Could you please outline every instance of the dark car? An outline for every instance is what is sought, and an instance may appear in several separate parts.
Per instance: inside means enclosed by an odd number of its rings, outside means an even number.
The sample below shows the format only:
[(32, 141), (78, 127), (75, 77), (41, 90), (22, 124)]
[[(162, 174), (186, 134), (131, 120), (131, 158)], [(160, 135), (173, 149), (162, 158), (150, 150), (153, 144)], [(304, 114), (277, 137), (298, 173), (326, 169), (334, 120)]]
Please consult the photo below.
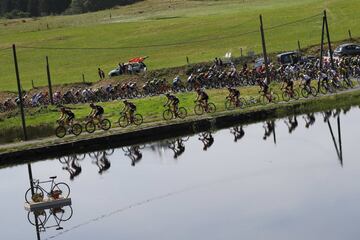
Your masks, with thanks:
[(360, 55), (360, 45), (351, 43), (346, 43), (348, 44), (343, 44), (337, 47), (334, 51), (334, 56), (353, 56)]

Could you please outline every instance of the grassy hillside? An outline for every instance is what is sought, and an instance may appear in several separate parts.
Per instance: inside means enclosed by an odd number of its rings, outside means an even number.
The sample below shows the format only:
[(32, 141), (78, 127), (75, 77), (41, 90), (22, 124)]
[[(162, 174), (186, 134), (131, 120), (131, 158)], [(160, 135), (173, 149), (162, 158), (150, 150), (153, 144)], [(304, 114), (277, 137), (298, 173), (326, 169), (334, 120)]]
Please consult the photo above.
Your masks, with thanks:
[[(45, 63), (45, 56), (49, 55), (54, 84), (74, 82), (81, 81), (81, 74), (84, 73), (87, 81), (97, 81), (97, 67), (102, 67), (108, 72), (118, 63), (133, 57), (146, 55), (150, 57), (146, 62), (151, 69), (185, 65), (187, 55), (191, 62), (206, 61), (216, 56), (222, 56), (229, 50), (236, 56), (240, 56), (240, 47), (244, 53), (250, 50), (257, 52), (261, 50), (260, 33), (242, 34), (258, 30), (259, 26), (258, 14), (263, 14), (265, 26), (274, 26), (322, 13), (323, 8), (328, 10), (330, 28), (333, 40), (347, 39), (347, 32), (350, 28), (354, 36), (360, 35), (360, 27), (357, 23), (360, 17), (357, 11), (360, 6), (360, 0), (306, 0), (298, 1), (276, 0), (249, 0), (197, 1), (175, 0), (168, 1), (154, 0), (146, 0), (137, 4), (121, 8), (75, 16), (60, 16), (8, 21), (0, 19), (0, 49), (8, 47), (14, 42), (19, 46), (50, 48), (61, 48), (59, 49), (38, 49), (18, 48), (18, 55), (22, 81), (25, 89), (30, 88), (32, 79), (37, 86), (46, 84)], [(266, 35), (269, 52), (296, 49), (298, 39), (304, 47), (320, 42), (321, 15), (303, 21), (266, 31)], [(0, 50), (0, 90), (16, 90), (16, 84), (11, 50)], [(113, 48), (111, 49), (91, 49), (81, 50), (76, 48)], [(74, 49), (62, 50), (69, 47)]]

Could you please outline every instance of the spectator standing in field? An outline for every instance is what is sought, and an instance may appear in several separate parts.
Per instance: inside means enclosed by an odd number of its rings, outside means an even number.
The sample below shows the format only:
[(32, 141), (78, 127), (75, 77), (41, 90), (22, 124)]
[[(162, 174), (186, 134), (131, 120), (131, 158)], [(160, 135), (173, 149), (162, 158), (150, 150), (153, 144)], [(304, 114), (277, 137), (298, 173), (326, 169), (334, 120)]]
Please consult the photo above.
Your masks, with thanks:
[(105, 74), (103, 70), (99, 68), (98, 69), (98, 74), (100, 78), (101, 79), (105, 79)]

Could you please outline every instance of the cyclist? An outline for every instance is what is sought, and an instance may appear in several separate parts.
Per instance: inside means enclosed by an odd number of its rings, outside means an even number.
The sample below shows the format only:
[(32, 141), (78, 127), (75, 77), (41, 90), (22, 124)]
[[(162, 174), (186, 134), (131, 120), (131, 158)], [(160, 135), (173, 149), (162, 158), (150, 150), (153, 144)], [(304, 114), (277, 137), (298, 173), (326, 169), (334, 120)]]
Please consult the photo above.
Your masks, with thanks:
[(98, 105), (93, 104), (95, 103), (90, 103), (90, 106), (92, 110), (91, 111), (89, 115), (90, 118), (98, 120), (100, 122), (102, 119), (104, 112), (104, 111), (103, 107), (102, 107)]
[(305, 89), (309, 91), (311, 88), (310, 89), (311, 85), (311, 80), (312, 80), (310, 76), (306, 74), (301, 74), (300, 76), (302, 80), (301, 79), (301, 84), (304, 85)]
[(123, 102), (125, 106), (123, 110), (122, 111), (122, 112), (127, 113), (131, 122), (135, 121), (134, 120), (134, 117), (136, 109), (136, 105), (134, 103), (127, 101), (129, 100), (124, 100)]
[(272, 96), (270, 92), (269, 91), (269, 86), (266, 79), (262, 80), (264, 81), (260, 80), (258, 81), (259, 87), (260, 85), (260, 91), (258, 92), (262, 92), (265, 97), (270, 101), (268, 102), (272, 102)]
[(61, 121), (65, 121), (65, 125), (69, 125), (72, 126), (73, 122), (74, 118), (75, 120), (75, 114), (69, 109), (64, 108), (66, 107), (62, 107), (60, 108), (61, 114), (61, 115), (59, 119), (57, 120), (58, 122)]
[(164, 105), (164, 107), (167, 106), (171, 104), (173, 108), (172, 110), (175, 114), (176, 115), (177, 115), (178, 109), (179, 100), (175, 95), (168, 93), (166, 93), (167, 101)]
[(284, 79), (284, 81), (281, 88), (284, 89), (285, 86), (285, 90), (289, 93), (293, 94), (294, 92), (294, 88), (293, 90), (294, 84), (294, 82), (293, 82), (291, 77), (288, 75), (286, 75)]
[(228, 87), (229, 95), (227, 98), (231, 99), (230, 100), (235, 102), (235, 106), (238, 107), (240, 105), (240, 101), (239, 99), (240, 95), (240, 91), (237, 89), (232, 87)]
[(196, 89), (197, 95), (197, 99), (194, 101), (197, 102), (198, 100), (205, 109), (207, 112), (208, 107), (208, 103), (209, 97), (207, 93), (203, 90), (199, 88)]

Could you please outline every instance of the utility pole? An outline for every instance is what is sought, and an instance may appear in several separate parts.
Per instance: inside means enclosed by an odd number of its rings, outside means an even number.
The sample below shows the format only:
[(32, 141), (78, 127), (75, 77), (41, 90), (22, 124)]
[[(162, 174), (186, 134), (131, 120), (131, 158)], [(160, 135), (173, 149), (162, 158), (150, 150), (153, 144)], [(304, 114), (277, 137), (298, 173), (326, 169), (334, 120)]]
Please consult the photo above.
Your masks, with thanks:
[(328, 24), (326, 10), (324, 10), (324, 18), (326, 29), (328, 44), (329, 52), (330, 56), (330, 60), (332, 69), (336, 68), (335, 67), (333, 58), (333, 54), (331, 44), (329, 29)]
[(48, 84), (50, 99), (51, 105), (54, 105), (53, 96), (52, 87), (51, 78), (50, 69), (49, 65), (48, 56), (46, 56), (46, 68), (47, 72)]
[(298, 46), (298, 51), (300, 55), (301, 52), (301, 47), (299, 39), (297, 42)]
[(22, 93), (20, 79), (16, 52), (16, 47), (14, 43), (12, 47), (13, 49), (13, 53), (15, 69), (16, 77), (17, 80), (18, 94), (20, 105), (21, 116), (22, 120), (23, 136), (25, 141), (27, 141), (28, 140), (26, 128), (25, 117), (24, 110)]
[(350, 41), (352, 38), (352, 36), (350, 28), (348, 31)]
[(269, 84), (270, 82), (268, 68), (268, 59), (266, 49), (266, 45), (264, 32), (262, 16), (260, 13), (260, 29), (262, 41), (263, 57), (264, 57), (265, 67), (267, 83)]

